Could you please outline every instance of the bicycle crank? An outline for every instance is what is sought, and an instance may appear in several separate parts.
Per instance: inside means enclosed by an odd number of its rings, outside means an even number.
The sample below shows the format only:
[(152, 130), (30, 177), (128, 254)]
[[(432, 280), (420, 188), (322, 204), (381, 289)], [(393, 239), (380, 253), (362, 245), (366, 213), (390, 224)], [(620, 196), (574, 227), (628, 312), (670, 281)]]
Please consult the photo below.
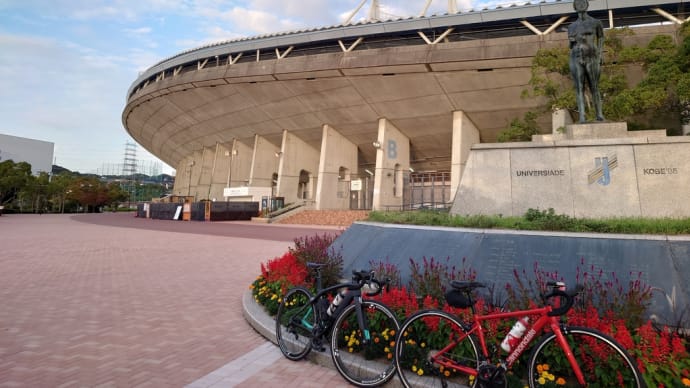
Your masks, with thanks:
[(485, 365), (481, 365), (478, 369), (477, 382), (476, 388), (507, 388), (507, 380), (505, 377), (505, 370), (504, 368), (489, 364)]

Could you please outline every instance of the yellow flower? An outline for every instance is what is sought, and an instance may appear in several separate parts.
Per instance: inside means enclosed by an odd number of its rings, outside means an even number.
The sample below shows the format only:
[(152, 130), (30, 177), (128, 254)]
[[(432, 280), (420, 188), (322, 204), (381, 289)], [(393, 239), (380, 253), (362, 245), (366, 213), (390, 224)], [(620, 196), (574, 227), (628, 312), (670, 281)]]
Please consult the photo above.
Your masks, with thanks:
[(384, 350), (384, 352), (388, 352), (386, 353), (390, 352), (390, 349), (387, 347), (385, 347)]
[(351, 353), (353, 352), (353, 348), (351, 346), (349, 349), (348, 347), (348, 352)]
[(544, 377), (539, 377), (538, 379), (538, 383), (541, 385), (545, 385), (546, 381)]
[(424, 348), (425, 347), (425, 343), (423, 341), (420, 345), (420, 347)]
[(413, 365), (412, 368), (411, 368), (414, 373), (415, 371), (416, 373), (417, 369), (416, 365)]
[(560, 377), (556, 380), (556, 384), (559, 385), (565, 385), (566, 383), (565, 379), (561, 377)]
[(424, 374), (423, 369), (422, 370), (421, 368), (417, 370), (417, 374), (420, 376), (422, 376)]
[(553, 374), (549, 374), (547, 373), (546, 377), (549, 381), (553, 381), (555, 380), (555, 376)]

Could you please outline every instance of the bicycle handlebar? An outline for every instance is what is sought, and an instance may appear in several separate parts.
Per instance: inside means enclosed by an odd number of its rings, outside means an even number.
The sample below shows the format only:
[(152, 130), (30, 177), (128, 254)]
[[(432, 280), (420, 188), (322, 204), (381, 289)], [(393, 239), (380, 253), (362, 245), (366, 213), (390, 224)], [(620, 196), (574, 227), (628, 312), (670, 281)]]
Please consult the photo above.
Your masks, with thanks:
[(365, 296), (375, 296), (381, 293), (384, 287), (389, 288), (390, 279), (385, 279), (382, 281), (375, 278), (374, 271), (357, 271), (353, 270), (353, 283), (349, 285), (349, 288), (360, 289), (364, 287), (365, 285), (374, 286), (372, 292), (365, 292)]
[(584, 286), (580, 284), (577, 284), (574, 289), (568, 290), (564, 290), (565, 284), (563, 283), (550, 282), (546, 285), (555, 288), (548, 294), (541, 296), (546, 304), (546, 300), (555, 297), (561, 297), (565, 299), (565, 303), (555, 308), (546, 315), (550, 316), (558, 316), (566, 314), (572, 307), (574, 303), (574, 299), (584, 288)]

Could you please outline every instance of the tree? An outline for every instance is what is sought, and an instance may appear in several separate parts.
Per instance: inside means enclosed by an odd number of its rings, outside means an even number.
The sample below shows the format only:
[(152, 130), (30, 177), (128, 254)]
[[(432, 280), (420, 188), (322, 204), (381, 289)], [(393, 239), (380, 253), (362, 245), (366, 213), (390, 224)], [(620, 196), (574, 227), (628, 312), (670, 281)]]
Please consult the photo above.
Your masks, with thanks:
[(0, 163), (0, 205), (4, 205), (10, 203), (18, 198), (20, 192), (26, 188), (32, 177), (30, 164), (25, 162), (14, 163), (12, 160), (6, 160), (1, 162)]
[(107, 185), (107, 201), (109, 205), (113, 208), (117, 207), (118, 203), (128, 200), (130, 194), (122, 188), (118, 182), (112, 182)]
[(108, 202), (108, 191), (106, 185), (98, 179), (94, 177), (77, 177), (69, 184), (67, 192), (67, 199), (72, 199), (79, 203), (85, 212), (96, 212), (98, 207), (106, 205)]
[[(632, 121), (641, 117), (653, 117), (660, 112), (664, 114), (678, 114), (680, 124), (690, 124), (690, 23), (686, 22), (679, 30), (677, 39), (681, 44), (676, 44), (673, 37), (666, 35), (655, 36), (645, 47), (623, 45), (623, 37), (634, 35), (634, 31), (628, 28), (606, 30), (605, 49), (606, 56), (600, 83), (600, 90), (604, 100), (604, 115), (607, 119)], [(530, 82), (531, 90), (523, 92), (523, 96), (544, 96), (548, 102), (539, 110), (543, 113), (560, 109), (568, 109), (571, 113), (576, 111), (576, 103), (568, 66), (569, 53), (567, 48), (540, 49), (534, 57)], [(644, 71), (644, 78), (635, 87), (629, 87), (625, 72), (626, 66), (639, 65)], [(632, 123), (633, 126), (644, 127), (644, 124)]]

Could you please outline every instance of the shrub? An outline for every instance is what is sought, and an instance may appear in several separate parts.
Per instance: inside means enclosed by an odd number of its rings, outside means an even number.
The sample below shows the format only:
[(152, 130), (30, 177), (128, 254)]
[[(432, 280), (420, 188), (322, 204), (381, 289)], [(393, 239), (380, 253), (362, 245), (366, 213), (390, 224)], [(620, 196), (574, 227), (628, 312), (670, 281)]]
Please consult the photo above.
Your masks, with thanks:
[[(410, 287), (417, 295), (424, 296), (430, 296), (440, 303), (444, 303), (444, 295), (449, 281), (455, 279), (455, 267), (450, 267), (446, 264), (440, 263), (433, 258), (428, 259), (423, 256), (421, 266), (420, 263), (410, 258), (410, 266), (411, 270), (410, 283)], [(451, 260), (448, 256), (446, 263)]]
[(383, 281), (387, 279), (389, 280), (389, 287), (400, 287), (402, 283), (400, 271), (395, 264), (391, 264), (387, 259), (386, 262), (378, 261), (380, 262), (370, 261), (370, 267), (372, 271), (376, 274), (377, 279)]
[(294, 247), (289, 250), (303, 266), (308, 262), (323, 263), (327, 265), (321, 269), (322, 281), (322, 286), (327, 287), (339, 283), (341, 276), (343, 259), (340, 251), (330, 247), (338, 236), (333, 234), (325, 234), (321, 235), (317, 235), (301, 237), (294, 240)]

